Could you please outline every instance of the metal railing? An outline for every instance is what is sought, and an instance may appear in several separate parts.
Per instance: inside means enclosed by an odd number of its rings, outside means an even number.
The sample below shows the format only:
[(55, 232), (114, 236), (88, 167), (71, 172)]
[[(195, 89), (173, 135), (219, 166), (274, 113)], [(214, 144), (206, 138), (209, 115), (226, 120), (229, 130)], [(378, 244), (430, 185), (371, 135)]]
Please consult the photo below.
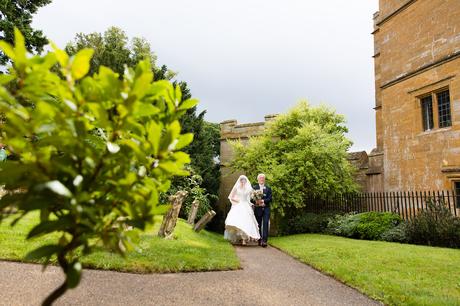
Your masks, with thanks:
[(407, 220), (412, 218), (422, 211), (428, 209), (428, 201), (434, 201), (438, 203), (442, 203), (456, 216), (460, 216), (460, 195), (452, 191), (416, 191), (394, 192), (357, 193), (337, 195), (330, 195), (323, 198), (311, 196), (306, 198), (306, 211), (316, 213), (328, 213), (332, 212), (343, 213), (357, 212), (357, 213), (373, 211), (384, 212), (391, 212), (399, 214), (403, 218)]

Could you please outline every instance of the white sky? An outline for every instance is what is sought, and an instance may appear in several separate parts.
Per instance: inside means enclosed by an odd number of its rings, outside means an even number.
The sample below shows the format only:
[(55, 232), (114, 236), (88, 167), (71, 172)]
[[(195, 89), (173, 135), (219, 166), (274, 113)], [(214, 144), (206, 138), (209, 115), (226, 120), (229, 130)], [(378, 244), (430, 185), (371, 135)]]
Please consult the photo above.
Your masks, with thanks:
[(324, 102), (346, 116), (350, 131), (349, 136), (355, 144), (353, 150), (371, 150), (375, 143), (374, 92), (372, 21), (372, 14), (378, 10), (378, 0), (326, 0), (318, 1), (296, 0), (234, 0), (230, 1), (202, 0), (130, 0), (81, 0), (77, 1), (53, 0), (52, 4), (41, 9), (34, 19), (34, 27), (43, 30), (48, 37), (62, 47), (78, 33), (103, 32), (111, 25), (124, 29), (130, 37), (137, 36), (146, 37), (158, 57), (158, 62), (179, 73), (178, 79), (187, 81), (194, 97), (200, 99), (200, 110), (207, 110), (206, 120), (216, 122), (235, 118), (241, 123), (262, 121), (265, 114), (281, 113), (293, 106), (299, 99), (306, 98), (313, 104)]

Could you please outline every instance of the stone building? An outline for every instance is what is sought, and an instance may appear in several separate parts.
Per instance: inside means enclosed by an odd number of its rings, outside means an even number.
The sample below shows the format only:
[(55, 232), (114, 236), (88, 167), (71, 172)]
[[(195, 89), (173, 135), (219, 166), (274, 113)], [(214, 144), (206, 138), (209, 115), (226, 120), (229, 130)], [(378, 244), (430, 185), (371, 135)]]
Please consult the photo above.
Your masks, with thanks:
[(380, 0), (379, 12), (374, 15), (375, 69), (375, 81), (376, 95), (375, 100), (376, 122), (376, 147), (369, 156), (368, 183), (368, 191), (430, 190), (457, 189), (460, 193), (460, 0)]

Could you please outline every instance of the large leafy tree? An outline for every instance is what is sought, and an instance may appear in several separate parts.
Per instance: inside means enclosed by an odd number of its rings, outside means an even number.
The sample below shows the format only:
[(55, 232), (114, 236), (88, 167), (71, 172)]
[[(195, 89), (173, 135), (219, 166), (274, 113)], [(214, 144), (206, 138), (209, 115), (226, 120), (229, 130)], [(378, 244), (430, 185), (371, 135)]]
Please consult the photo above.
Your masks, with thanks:
[[(122, 29), (115, 27), (111, 27), (103, 33), (77, 34), (74, 40), (67, 44), (66, 51), (70, 54), (75, 54), (86, 47), (95, 50), (91, 63), (89, 74), (93, 74), (102, 66), (108, 67), (122, 75), (125, 67), (134, 67), (140, 60), (148, 59), (155, 64), (157, 58), (147, 40), (135, 36), (131, 41)], [(209, 200), (213, 203), (218, 192), (219, 184), (220, 170), (215, 161), (219, 157), (220, 147), (220, 134), (218, 125), (206, 122), (204, 118), (205, 112), (198, 113), (196, 107), (191, 107), (180, 120), (183, 133), (194, 133), (194, 139), (191, 145), (185, 149), (191, 158), (191, 165), (195, 174), (201, 177), (200, 187), (204, 188), (209, 195)], [(176, 74), (165, 65), (159, 66), (153, 65), (154, 81), (165, 80), (171, 80), (175, 86), (179, 86), (182, 93), (182, 101), (190, 99), (192, 95), (186, 82), (174, 80)], [(179, 188), (187, 185), (190, 179), (178, 178), (173, 181), (173, 185)], [(174, 187), (171, 191), (178, 189)]]
[(148, 59), (152, 64), (152, 68), (155, 73), (154, 80), (171, 79), (174, 75), (166, 66), (158, 68), (155, 66), (156, 60), (156, 56), (152, 51), (149, 42), (140, 37), (135, 37), (130, 40), (124, 31), (117, 27), (110, 27), (103, 33), (96, 32), (87, 34), (82, 33), (78, 33), (73, 41), (68, 43), (65, 49), (69, 55), (75, 55), (79, 50), (90, 48), (94, 50), (94, 54), (91, 60), (89, 75), (92, 75), (97, 72), (100, 66), (108, 67), (122, 76), (124, 71), (125, 67), (134, 67), (139, 61)]
[(54, 255), (66, 276), (65, 282), (45, 300), (44, 305), (49, 305), (68, 289), (76, 287), (81, 279), (80, 255), (91, 253), (100, 244), (122, 254), (131, 247), (136, 231), (126, 230), (131, 227), (143, 230), (146, 225), (153, 222), (153, 214), (158, 211), (159, 194), (168, 190), (172, 177), (188, 174), (183, 167), (190, 162), (188, 155), (180, 150), (192, 141), (193, 134), (182, 134), (179, 119), (190, 108), (195, 106), (196, 100), (182, 100), (182, 94), (179, 86), (174, 86), (168, 81), (153, 82), (153, 74), (149, 61), (140, 61), (134, 69), (126, 69), (122, 77), (108, 68), (101, 66), (93, 76), (88, 76), (93, 49), (83, 49), (71, 58), (62, 50), (56, 48), (45, 56), (27, 57), (23, 35), (16, 31), (15, 47), (0, 41), (0, 48), (14, 63), (8, 74), (0, 75), (0, 112), (6, 115), (0, 137), (17, 158), (0, 163), (0, 182), (8, 190), (22, 190), (22, 192), (6, 195), (0, 199), (0, 222), (3, 208), (14, 206), (21, 213), (16, 222), (32, 211), (40, 212), (40, 222), (28, 233), (28, 239), (54, 233), (58, 238), (51, 244), (40, 247), (28, 254), (29, 259), (43, 259), (46, 265)]
[[(14, 27), (18, 28), (23, 34), (25, 38), (25, 44), (28, 51), (34, 53), (43, 51), (43, 47), (47, 44), (47, 40), (41, 30), (34, 30), (31, 26), (33, 13), (34, 15), (39, 8), (51, 3), (52, 0), (0, 0), (0, 39), (9, 43), (13, 43), (14, 39)], [(0, 65), (6, 64), (9, 58), (2, 52), (0, 52)]]
[(275, 121), (269, 124), (262, 136), (250, 139), (248, 146), (238, 141), (234, 143), (235, 157), (232, 163), (233, 168), (244, 171), (248, 175), (253, 177), (262, 172), (266, 174), (269, 183), (273, 187), (274, 199), (273, 207), (277, 213), (283, 214), (288, 211), (304, 207), (308, 196), (324, 197), (331, 193), (344, 193), (356, 190), (356, 185), (353, 179), (353, 168), (347, 159), (347, 152), (353, 143), (344, 136), (347, 130), (343, 116), (337, 114), (332, 110), (324, 106), (310, 107), (307, 102), (302, 102), (286, 114), (278, 116)]

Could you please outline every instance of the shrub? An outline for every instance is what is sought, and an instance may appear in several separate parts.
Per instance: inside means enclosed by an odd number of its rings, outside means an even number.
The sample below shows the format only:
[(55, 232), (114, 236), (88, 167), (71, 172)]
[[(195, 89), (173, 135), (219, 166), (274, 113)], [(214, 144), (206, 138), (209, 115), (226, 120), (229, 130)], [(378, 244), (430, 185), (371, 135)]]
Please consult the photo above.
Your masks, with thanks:
[(442, 201), (438, 202), (432, 200), (427, 202), (428, 209), (420, 213), (412, 220), (408, 222), (407, 231), (409, 242), (416, 244), (422, 244), (434, 246), (454, 247), (459, 249), (460, 245), (460, 219), (453, 215), (449, 208), (446, 207)]
[(381, 236), (381, 240), (389, 242), (394, 242), (405, 243), (409, 242), (409, 240), (407, 230), (407, 223), (405, 222), (401, 222), (401, 223), (394, 227), (389, 229), (382, 234)]
[(208, 193), (206, 189), (201, 186), (203, 180), (201, 176), (192, 168), (189, 165), (186, 169), (190, 172), (191, 175), (184, 177), (179, 177), (174, 180), (170, 190), (166, 193), (161, 194), (161, 198), (160, 198), (163, 203), (167, 203), (169, 196), (175, 194), (177, 191), (182, 190), (187, 191), (187, 195), (182, 205), (180, 213), (180, 217), (187, 220), (193, 202), (196, 200), (200, 202), (200, 204), (197, 213), (197, 220), (204, 216), (208, 211), (212, 209), (211, 202), (216, 200), (216, 196)]
[(338, 215), (331, 219), (328, 224), (328, 228), (327, 232), (333, 234), (353, 238), (372, 240), (377, 240), (381, 239), (382, 234), (398, 225), (402, 220), (400, 216), (396, 214), (385, 212), (365, 212), (367, 213), (354, 214)]
[(299, 215), (292, 217), (286, 220), (283, 224), (281, 229), (281, 233), (285, 235), (291, 234), (310, 233), (322, 233), (326, 230), (328, 223), (329, 219), (335, 215), (331, 213), (327, 214), (304, 213)]
[(342, 215), (337, 215), (329, 219), (327, 227), (326, 232), (330, 234), (348, 237), (354, 237), (354, 229), (356, 228), (359, 217), (354, 213), (349, 213)]

